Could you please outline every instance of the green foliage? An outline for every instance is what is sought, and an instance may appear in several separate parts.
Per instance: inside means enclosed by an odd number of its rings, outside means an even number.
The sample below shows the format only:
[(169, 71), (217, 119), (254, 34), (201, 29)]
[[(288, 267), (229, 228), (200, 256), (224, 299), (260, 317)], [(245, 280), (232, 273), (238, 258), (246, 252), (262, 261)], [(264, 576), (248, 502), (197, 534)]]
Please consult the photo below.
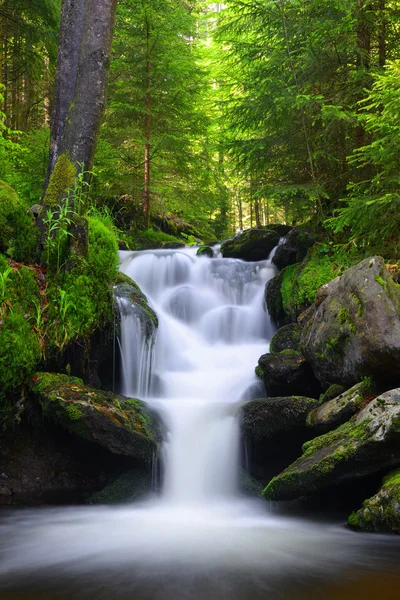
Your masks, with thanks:
[(87, 335), (102, 323), (106, 322), (110, 318), (112, 307), (112, 285), (117, 276), (118, 266), (118, 247), (115, 232), (104, 224), (104, 219), (92, 216), (88, 218), (89, 228), (89, 240), (88, 255), (86, 259), (82, 259), (74, 271), (65, 276), (65, 294), (64, 299), (68, 304), (68, 318), (71, 330), (77, 336)]
[(400, 226), (400, 180), (398, 170), (398, 163), (400, 155), (400, 122), (398, 111), (400, 100), (400, 61), (387, 63), (385, 71), (375, 74), (373, 86), (368, 95), (360, 104), (360, 123), (369, 135), (369, 142), (355, 150), (349, 160), (354, 170), (354, 177), (349, 186), (349, 195), (344, 198), (345, 206), (339, 209), (336, 217), (328, 220), (327, 224), (336, 232), (348, 231), (350, 242), (362, 248), (372, 244), (382, 246), (382, 242), (393, 242), (395, 252), (399, 250), (398, 233)]
[(38, 235), (32, 219), (27, 213), (27, 208), (16, 192), (6, 183), (0, 181), (0, 252), (6, 252), (15, 260), (31, 262), (35, 255)]

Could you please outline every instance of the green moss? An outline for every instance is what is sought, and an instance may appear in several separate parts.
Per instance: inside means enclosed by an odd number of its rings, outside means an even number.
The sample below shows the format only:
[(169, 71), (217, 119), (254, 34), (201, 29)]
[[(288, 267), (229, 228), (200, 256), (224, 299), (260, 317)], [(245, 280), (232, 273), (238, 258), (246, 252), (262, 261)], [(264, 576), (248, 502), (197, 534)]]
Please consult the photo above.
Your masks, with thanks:
[(341, 394), (346, 390), (343, 386), (336, 384), (332, 384), (326, 391), (323, 395), (322, 393), (320, 400), (322, 404), (323, 403), (326, 402), (335, 398)]
[(79, 420), (83, 418), (84, 414), (78, 405), (74, 404), (69, 404), (66, 408), (66, 410), (68, 414), (69, 419), (71, 419), (71, 421), (75, 421)]
[(364, 307), (362, 301), (357, 294), (353, 293), (352, 294), (352, 298), (358, 307), (357, 314), (360, 317), (362, 317), (364, 313)]
[(36, 247), (38, 239), (38, 231), (34, 225), (32, 219), (27, 212), (27, 207), (14, 190), (7, 184), (0, 181), (0, 252), (7, 252), (14, 260), (29, 262), (33, 261), (36, 254)]
[(89, 227), (88, 232), (89, 237), (88, 254), (86, 259), (82, 258), (72, 271), (66, 275), (63, 285), (67, 293), (67, 299), (70, 306), (69, 316), (70, 328), (78, 336), (85, 336), (111, 320), (113, 303), (112, 296), (112, 287), (118, 273), (118, 248), (115, 233), (104, 225), (99, 219), (89, 216), (88, 223)]
[(290, 349), (286, 349), (278, 353), (281, 355), (286, 356), (301, 356), (300, 352), (295, 350)]
[(318, 251), (319, 245), (317, 244), (308, 254), (306, 258), (302, 263), (298, 263), (285, 268), (281, 273), (282, 278), (281, 291), (282, 302), (285, 315), (289, 318), (294, 319), (308, 306), (314, 302), (316, 294), (319, 288), (333, 279), (343, 271), (344, 267), (331, 257)]
[(378, 274), (375, 278), (375, 281), (380, 285), (386, 290), (386, 283), (384, 279), (380, 276)]
[(355, 325), (352, 321), (348, 309), (343, 307), (339, 310), (338, 317), (340, 324), (345, 325), (343, 324), (348, 324), (351, 332), (354, 334), (358, 331)]
[(344, 438), (344, 444), (350, 442), (353, 440), (364, 440), (368, 435), (368, 427), (369, 419), (365, 419), (361, 424), (355, 425), (351, 420), (345, 423), (334, 430), (311, 440), (305, 443), (302, 448), (303, 456), (309, 456), (325, 447), (328, 447), (336, 443), (340, 443)]
[(260, 365), (257, 365), (255, 369), (255, 372), (258, 378), (263, 379), (264, 374), (262, 369)]
[(75, 181), (76, 173), (75, 167), (68, 157), (68, 154), (65, 153), (60, 155), (56, 163), (47, 188), (44, 200), (44, 206), (52, 208), (56, 208), (64, 196), (73, 186)]
[(143, 250), (147, 249), (171, 247), (176, 244), (184, 244), (185, 240), (180, 237), (178, 237), (153, 229), (148, 229), (143, 232), (137, 232), (133, 237), (129, 237), (129, 247), (133, 250)]

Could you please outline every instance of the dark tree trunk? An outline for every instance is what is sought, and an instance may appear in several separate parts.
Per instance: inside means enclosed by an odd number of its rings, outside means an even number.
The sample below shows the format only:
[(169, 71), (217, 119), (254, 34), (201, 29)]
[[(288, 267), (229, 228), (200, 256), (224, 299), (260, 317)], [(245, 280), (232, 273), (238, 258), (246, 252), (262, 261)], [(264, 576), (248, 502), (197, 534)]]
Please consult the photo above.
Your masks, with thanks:
[(85, 16), (85, 9), (87, 0), (63, 0), (62, 5), (60, 33), (55, 86), (51, 122), (51, 130), (50, 153), (45, 189), (58, 158), (62, 151), (62, 147), (65, 127), (68, 115), (75, 92), (78, 73), (78, 66)]
[(108, 67), (110, 62), (110, 54), (115, 11), (117, 0), (86, 0), (86, 5), (84, 29), (82, 37), (75, 92), (65, 128), (62, 152), (68, 152), (73, 163), (84, 165), (85, 170), (90, 170), (92, 167), (97, 138), (104, 109)]
[(56, 77), (56, 85), (52, 117), (51, 147), (46, 188), (51, 173), (60, 154), (68, 152), (73, 163), (84, 165), (85, 170), (91, 170), (97, 138), (105, 103), (106, 79), (109, 62), (115, 11), (117, 0), (63, 0), (59, 50)]
[(145, 146), (144, 169), (144, 179), (143, 202), (144, 216), (146, 227), (149, 227), (150, 217), (150, 192), (151, 170), (150, 148), (151, 138), (151, 96), (150, 53), (150, 24), (146, 18), (146, 81), (145, 104)]

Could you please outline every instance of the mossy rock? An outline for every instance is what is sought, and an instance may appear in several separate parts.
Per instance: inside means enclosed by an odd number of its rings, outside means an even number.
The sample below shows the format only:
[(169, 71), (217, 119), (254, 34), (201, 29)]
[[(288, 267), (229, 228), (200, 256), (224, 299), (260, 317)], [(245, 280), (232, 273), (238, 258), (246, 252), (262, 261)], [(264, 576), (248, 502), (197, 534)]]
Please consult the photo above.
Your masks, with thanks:
[[(363, 394), (362, 389), (364, 384), (360, 383), (354, 386), (347, 391), (343, 391), (343, 386), (335, 385), (331, 386), (321, 398), (323, 403), (310, 413), (307, 420), (307, 425), (322, 433), (336, 428), (347, 421), (360, 410)], [(330, 396), (330, 400), (325, 399)]]
[(203, 245), (199, 247), (196, 253), (196, 256), (206, 256), (210, 258), (212, 258), (214, 257), (214, 253), (212, 248), (211, 247), (206, 245)]
[(280, 328), (274, 335), (271, 340), (270, 345), (270, 352), (274, 354), (279, 353), (285, 350), (291, 350), (298, 351), (299, 349), (302, 330), (302, 326), (297, 323), (291, 323)]
[(31, 388), (34, 395), (39, 402), (45, 416), (73, 434), (101, 445), (116, 454), (151, 460), (153, 454), (156, 450), (160, 435), (157, 420), (142, 401), (134, 399), (127, 399), (108, 392), (97, 390), (83, 385), (82, 380), (65, 375), (50, 373), (36, 373), (32, 379)]
[(265, 227), (259, 227), (241, 232), (232, 238), (224, 242), (221, 246), (221, 252), (224, 258), (238, 258), (249, 262), (259, 261), (267, 259), (274, 247), (278, 244), (280, 237), (276, 232)]
[(283, 303), (281, 291), (281, 287), (283, 279), (283, 271), (276, 275), (268, 281), (265, 287), (265, 301), (269, 315), (274, 323), (279, 327), (289, 323), (283, 307)]
[(288, 352), (283, 351), (283, 353), (277, 354), (265, 354), (260, 357), (256, 371), (257, 375), (263, 380), (268, 395), (273, 396), (287, 396), (303, 394), (310, 397), (318, 397), (320, 394), (320, 387), (310, 367), (304, 358), (299, 352), (293, 351)]
[(342, 394), (346, 391), (344, 387), (344, 386), (337, 384), (332, 384), (332, 385), (328, 387), (328, 388), (320, 398), (320, 402), (323, 403), (327, 402), (336, 398)]
[(306, 256), (308, 251), (316, 242), (316, 235), (306, 229), (298, 227), (294, 227), (285, 237), (284, 242), (279, 245), (272, 261), (280, 270), (290, 265), (301, 262)]
[(253, 400), (244, 405), (241, 412), (241, 431), (245, 439), (257, 443), (273, 438), (277, 434), (283, 432), (305, 427), (308, 414), (318, 405), (318, 400), (302, 396), (291, 396), (290, 397), (262, 398)]
[(92, 494), (86, 498), (85, 504), (118, 504), (132, 502), (146, 497), (151, 491), (151, 475), (149, 470), (134, 469), (124, 473), (104, 487), (103, 489)]
[(266, 228), (276, 232), (280, 237), (284, 237), (288, 235), (289, 233), (293, 228), (292, 226), (283, 224), (271, 224), (266, 226)]
[(303, 444), (303, 455), (270, 481), (263, 493), (268, 500), (290, 500), (311, 495), (326, 487), (337, 484), (343, 481), (362, 477), (400, 465), (400, 388), (384, 393), (372, 401), (356, 416), (336, 429)]
[(371, 498), (366, 500), (358, 511), (351, 514), (348, 520), (348, 526), (354, 530), (372, 533), (395, 533), (400, 534), (400, 468), (388, 474), (384, 479), (381, 488), (376, 495)]
[(382, 385), (395, 387), (400, 384), (400, 373), (398, 366), (400, 359), (400, 286), (394, 282), (386, 269), (383, 259), (379, 257), (371, 257), (346, 270), (341, 276), (333, 281), (317, 299), (314, 315), (302, 332), (301, 349), (304, 355), (312, 366), (314, 372), (324, 387), (334, 383), (350, 387), (366, 376), (370, 376)]
[(135, 281), (125, 274), (119, 273), (116, 278), (114, 289), (114, 297), (126, 298), (132, 304), (130, 305), (140, 310), (152, 325), (156, 328), (158, 327), (158, 318), (155, 312), (148, 304), (147, 298)]

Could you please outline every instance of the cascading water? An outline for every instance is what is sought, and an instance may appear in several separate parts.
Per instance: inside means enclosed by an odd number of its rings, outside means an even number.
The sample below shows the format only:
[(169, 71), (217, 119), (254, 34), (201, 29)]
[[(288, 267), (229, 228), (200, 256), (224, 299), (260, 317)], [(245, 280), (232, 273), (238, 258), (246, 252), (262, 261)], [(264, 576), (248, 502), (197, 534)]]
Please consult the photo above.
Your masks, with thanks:
[[(270, 261), (249, 264), (237, 260), (197, 258), (194, 249), (179, 250), (121, 254), (122, 270), (138, 282), (158, 315), (160, 324), (156, 337), (151, 325), (123, 294), (116, 297), (121, 311), (121, 345), (124, 395), (144, 398), (165, 420), (167, 434), (163, 454), (165, 472), (161, 496), (139, 503), (117, 507), (74, 507), (13, 512), (0, 522), (0, 600), (22, 599), (171, 600), (183, 599), (210, 600), (315, 600), (345, 596), (325, 594), (320, 587), (337, 577), (347, 587), (346, 573), (366, 572), (386, 554), (388, 562), (398, 546), (385, 538), (360, 536), (333, 525), (306, 521), (277, 515), (263, 501), (241, 497), (236, 486), (239, 449), (238, 413), (241, 405), (261, 392), (253, 370), (260, 355), (266, 352), (272, 327), (263, 305), (264, 284), (275, 273)], [(346, 596), (356, 600), (366, 597), (363, 586)]]
[[(258, 384), (253, 370), (258, 358), (267, 348), (266, 340), (272, 336), (272, 326), (263, 306), (263, 294), (266, 281), (274, 275), (275, 270), (270, 261), (248, 264), (236, 260), (199, 258), (195, 256), (196, 249), (186, 249), (176, 252), (165, 251), (136, 253), (121, 253), (121, 270), (137, 282), (147, 296), (160, 320), (152, 376), (158, 383), (158, 398), (148, 392), (157, 386), (150, 384), (141, 397), (162, 414), (169, 432), (165, 450), (165, 477), (163, 498), (171, 502), (188, 502), (203, 503), (212, 499), (231, 498), (235, 492), (239, 449), (238, 410), (243, 400), (250, 399), (249, 389), (255, 394)], [(141, 337), (137, 336), (136, 351), (123, 340), (132, 340), (132, 333), (138, 335), (131, 318), (123, 318), (121, 326), (124, 395), (137, 395), (135, 375), (126, 365), (135, 364), (137, 381), (142, 379), (142, 365), (137, 364), (136, 354), (139, 347), (143, 357), (149, 357), (149, 349), (144, 347)], [(150, 365), (150, 358), (144, 358), (145, 364)]]

